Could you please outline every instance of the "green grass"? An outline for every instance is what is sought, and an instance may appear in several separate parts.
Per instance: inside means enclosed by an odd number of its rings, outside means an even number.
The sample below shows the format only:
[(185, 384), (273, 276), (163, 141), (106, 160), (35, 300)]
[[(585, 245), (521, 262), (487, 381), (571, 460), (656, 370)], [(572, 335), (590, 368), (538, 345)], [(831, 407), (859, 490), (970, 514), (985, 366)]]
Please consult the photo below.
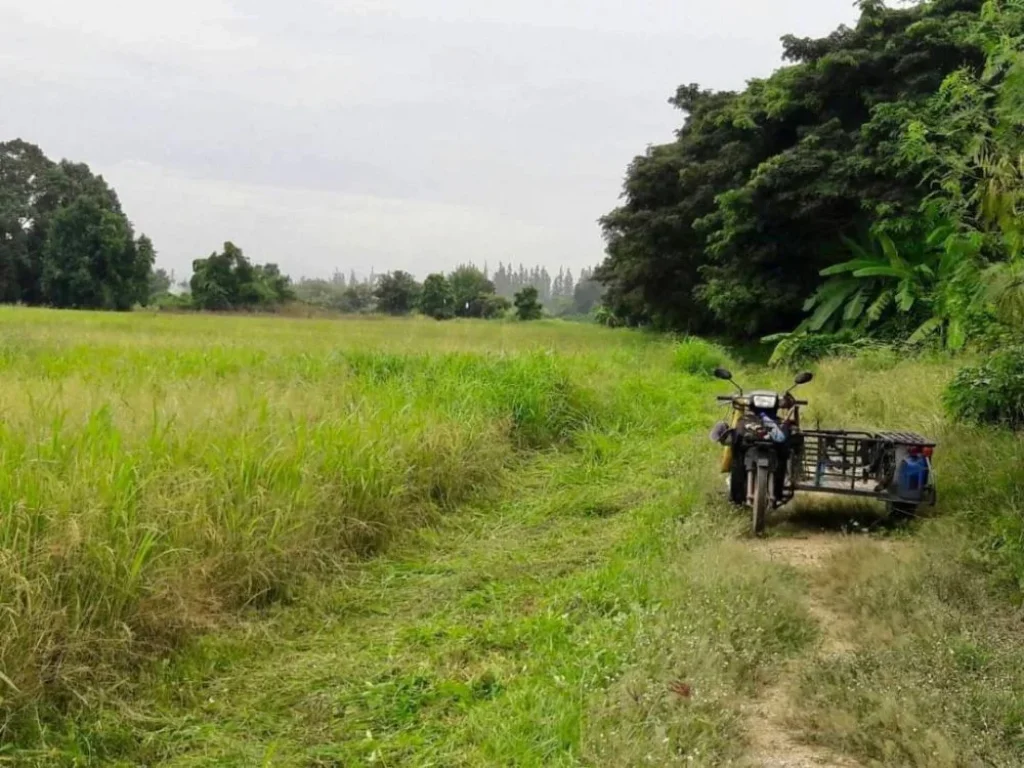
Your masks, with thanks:
[[(0, 757), (20, 765), (313, 766), (743, 765), (750, 755), (749, 703), (782, 683), (792, 683), (788, 727), (798, 739), (886, 765), (1018, 764), (1024, 759), (1019, 644), (1013, 630), (1024, 561), (1019, 510), (1021, 441), (1009, 433), (949, 425), (937, 397), (957, 366), (946, 358), (901, 360), (881, 351), (818, 365), (808, 424), (914, 428), (939, 438), (940, 510), (900, 533), (878, 532), (839, 552), (819, 575), (766, 558), (745, 543), (746, 516), (725, 506), (715, 447), (705, 439), (721, 384), (706, 377), (710, 367), (730, 363), (718, 346), (551, 320), (528, 324), (381, 319), (337, 320), (70, 313), (0, 309), (0, 690)], [(771, 529), (774, 537), (875, 527), (879, 510), (811, 504)], [(838, 660), (820, 657), (821, 627), (808, 606), (813, 588), (856, 628), (856, 653)], [(753, 368), (734, 371), (744, 385), (784, 385), (785, 373)]]

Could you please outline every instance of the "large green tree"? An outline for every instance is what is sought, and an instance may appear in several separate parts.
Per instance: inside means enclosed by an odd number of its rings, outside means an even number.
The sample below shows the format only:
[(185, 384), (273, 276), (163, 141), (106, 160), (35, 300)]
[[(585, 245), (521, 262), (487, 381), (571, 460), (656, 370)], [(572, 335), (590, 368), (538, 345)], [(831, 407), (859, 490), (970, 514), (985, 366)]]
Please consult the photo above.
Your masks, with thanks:
[(125, 217), (104, 206), (99, 198), (83, 195), (69, 205), (58, 209), (50, 224), (44, 250), (41, 281), (42, 291), (48, 302), (55, 307), (101, 309), (126, 311), (135, 304), (148, 302), (148, 277), (153, 257), (152, 248), (139, 248), (132, 238), (131, 228)]
[(67, 161), (52, 163), (38, 147), (19, 139), (0, 143), (0, 300), (47, 305), (126, 309), (136, 302), (146, 303), (149, 292), (139, 288), (146, 284), (153, 261), (152, 244), (147, 240), (135, 241), (132, 226), (122, 210), (118, 197), (101, 176), (93, 174), (88, 166)]
[(858, 239), (879, 225), (896, 239), (924, 237), (918, 211), (928, 192), (924, 177), (897, 160), (906, 115), (924, 111), (950, 74), (961, 69), (980, 74), (986, 65), (985, 43), (974, 34), (982, 12), (983, 0), (935, 0), (907, 7), (888, 8), (876, 0), (862, 0), (859, 23), (820, 39), (783, 38), (784, 56), (791, 63), (768, 78), (752, 80), (743, 92), (712, 92), (693, 85), (681, 87), (671, 101), (688, 116), (673, 143), (651, 148), (629, 166), (623, 204), (602, 220), (609, 250), (597, 277), (608, 287), (604, 302), (622, 320), (697, 331), (725, 331), (743, 337), (792, 328), (802, 319), (804, 301), (822, 282), (821, 270), (850, 259), (842, 238)]

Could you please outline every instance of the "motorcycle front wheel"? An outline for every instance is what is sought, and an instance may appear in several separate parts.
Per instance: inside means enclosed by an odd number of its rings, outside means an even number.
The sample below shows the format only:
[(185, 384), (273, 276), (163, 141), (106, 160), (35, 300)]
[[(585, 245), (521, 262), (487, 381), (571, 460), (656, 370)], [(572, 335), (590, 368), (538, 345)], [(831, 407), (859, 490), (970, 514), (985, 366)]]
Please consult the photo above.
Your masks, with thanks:
[(733, 459), (729, 477), (729, 489), (730, 501), (736, 505), (742, 506), (747, 503), (748, 483), (748, 473), (743, 460), (742, 456)]
[(757, 468), (755, 478), (752, 511), (752, 531), (754, 536), (761, 536), (764, 532), (769, 501), (768, 492), (769, 473), (761, 468)]

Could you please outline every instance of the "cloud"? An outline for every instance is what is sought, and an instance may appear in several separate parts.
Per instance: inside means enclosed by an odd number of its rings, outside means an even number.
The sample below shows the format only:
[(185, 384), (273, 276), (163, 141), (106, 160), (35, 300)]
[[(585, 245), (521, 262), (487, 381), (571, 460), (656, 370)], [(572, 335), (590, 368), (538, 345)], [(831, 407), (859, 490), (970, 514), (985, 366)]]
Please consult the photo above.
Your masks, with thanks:
[(555, 245), (562, 257), (559, 261), (577, 269), (593, 264), (597, 233), (595, 228), (550, 227), (464, 206), (308, 189), (285, 188), (190, 177), (168, 169), (141, 163), (125, 163), (99, 170), (116, 187), (138, 230), (147, 232), (157, 244), (175, 243), (174, 252), (162, 247), (158, 262), (184, 276), (189, 273), (192, 260), (209, 254), (229, 238), (257, 262), (275, 262), (292, 275), (329, 276), (335, 269), (367, 272), (372, 265), (379, 272), (400, 268), (421, 276), (436, 270), (448, 270), (471, 258), (477, 263), (505, 261), (533, 263), (535, 255)]
[(172, 4), (119, 0), (0, 0), (0, 88), (5, 95), (0, 134), (38, 142), (48, 154), (90, 163), (108, 174), (137, 225), (152, 235), (162, 256), (180, 267), (228, 238), (299, 273), (351, 267), (409, 267), (409, 259), (437, 259), (437, 267), (469, 259), (497, 261), (511, 253), (526, 262), (593, 264), (602, 257), (597, 219), (616, 204), (627, 163), (649, 143), (669, 140), (681, 117), (665, 101), (679, 83), (696, 81), (713, 88), (734, 88), (778, 65), (781, 33), (822, 34), (854, 15), (848, 0), (723, 0), (716, 4), (677, 0), (351, 0), (177, 0)]

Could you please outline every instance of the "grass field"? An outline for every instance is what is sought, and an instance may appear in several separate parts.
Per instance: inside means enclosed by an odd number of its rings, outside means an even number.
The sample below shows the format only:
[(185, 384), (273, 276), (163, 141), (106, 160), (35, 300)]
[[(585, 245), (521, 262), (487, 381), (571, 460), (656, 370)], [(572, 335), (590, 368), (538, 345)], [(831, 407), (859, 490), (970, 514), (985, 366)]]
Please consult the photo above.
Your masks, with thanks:
[[(900, 360), (884, 353), (822, 364), (806, 393), (823, 425), (917, 428), (939, 438), (940, 507), (935, 517), (896, 531), (878, 523), (881, 510), (808, 502), (776, 518), (766, 543), (745, 539), (746, 518), (725, 505), (708, 433), (720, 384), (701, 374), (725, 356), (711, 345), (566, 323), (503, 323), (85, 314), (0, 309), (0, 711), (0, 758), (20, 765), (329, 766), (755, 765), (770, 753), (810, 760), (827, 754), (865, 765), (1017, 765), (1024, 761), (1024, 653), (1019, 637), (1021, 442), (1014, 435), (949, 426), (938, 409), (938, 394), (956, 365), (945, 359)], [(786, 374), (748, 369), (744, 379), (780, 385)]]

